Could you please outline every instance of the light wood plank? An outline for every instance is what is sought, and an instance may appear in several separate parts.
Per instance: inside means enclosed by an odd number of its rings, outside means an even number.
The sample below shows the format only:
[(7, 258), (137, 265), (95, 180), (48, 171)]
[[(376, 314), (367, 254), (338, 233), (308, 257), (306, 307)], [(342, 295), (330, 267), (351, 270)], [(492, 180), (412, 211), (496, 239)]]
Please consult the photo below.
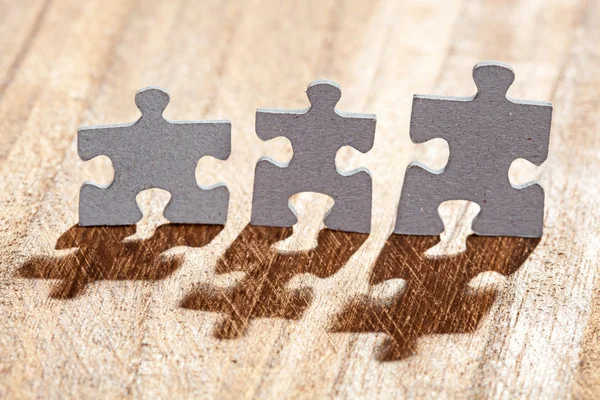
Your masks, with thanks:
[[(600, 387), (598, 372), (598, 231), (598, 111), (600, 85), (597, 78), (599, 5), (581, 0), (399, 2), (388, 0), (344, 2), (252, 0), (248, 1), (57, 1), (19, 5), (1, 16), (5, 29), (17, 29), (16, 40), (0, 42), (7, 50), (0, 57), (0, 72), (9, 77), (0, 91), (0, 207), (0, 315), (0, 398), (174, 397), (237, 398), (387, 398), (409, 397), (542, 398), (597, 397)], [(546, 190), (546, 232), (540, 243), (490, 239), (441, 261), (410, 257), (435, 241), (390, 236), (405, 168), (415, 158), (441, 168), (448, 152), (440, 142), (415, 147), (408, 134), (412, 94), (470, 95), (475, 91), (470, 72), (476, 61), (498, 59), (513, 65), (517, 78), (509, 94), (514, 97), (553, 101), (555, 109), (550, 156), (542, 168), (516, 166), (510, 175), (517, 180), (538, 176)], [(293, 154), (286, 141), (261, 142), (254, 133), (254, 111), (260, 107), (304, 108), (306, 85), (315, 78), (335, 79), (343, 88), (340, 110), (378, 114), (377, 137), (373, 150), (365, 155), (344, 148), (338, 155), (338, 166), (347, 169), (366, 164), (374, 177), (373, 233), (364, 241), (333, 234), (312, 254), (331, 253), (319, 264), (308, 264), (302, 252), (288, 257), (265, 251), (263, 240), (278, 240), (280, 233), (245, 228), (249, 222), (254, 165), (265, 154), (284, 161)], [(111, 162), (102, 157), (83, 164), (76, 155), (75, 136), (77, 125), (129, 122), (139, 115), (132, 98), (137, 90), (148, 85), (162, 86), (171, 93), (168, 119), (231, 119), (233, 126), (233, 150), (229, 161), (202, 160), (196, 173), (200, 183), (227, 182), (231, 195), (229, 222), (224, 229), (157, 227), (165, 222), (160, 213), (170, 195), (154, 190), (137, 196), (145, 216), (128, 245), (122, 240), (133, 231), (129, 228), (89, 230), (75, 227), (79, 186), (86, 179), (111, 182)], [(291, 199), (300, 214), (293, 236), (281, 246), (294, 250), (313, 247), (320, 223), (331, 202), (322, 196), (304, 195)], [(461, 202), (443, 208), (447, 230), (438, 251), (456, 251), (464, 243), (474, 208)], [(253, 262), (237, 269), (233, 260), (254, 253)], [(432, 299), (429, 304), (412, 289), (421, 287)], [(479, 273), (488, 266), (501, 274)], [(407, 259), (395, 269), (394, 259)], [(338, 240), (353, 250), (344, 252)]]

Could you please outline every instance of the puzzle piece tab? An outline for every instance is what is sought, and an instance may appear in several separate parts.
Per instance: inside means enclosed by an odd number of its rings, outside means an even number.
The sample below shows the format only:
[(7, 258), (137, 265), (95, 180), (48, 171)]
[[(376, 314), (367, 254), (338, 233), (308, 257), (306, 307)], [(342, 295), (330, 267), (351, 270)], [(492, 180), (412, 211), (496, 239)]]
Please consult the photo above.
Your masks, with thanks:
[(399, 234), (438, 235), (445, 229), (437, 211), (439, 205), (446, 200), (468, 200), (478, 203), (482, 209), (471, 227), (477, 235), (492, 236), (540, 237), (543, 231), (544, 191), (537, 183), (521, 188), (514, 188), (509, 181), (508, 171), (514, 159), (523, 158), (539, 166), (547, 159), (552, 113), (552, 104), (544, 102), (524, 101), (507, 98), (506, 93), (514, 80), (514, 73), (509, 66), (496, 62), (485, 62), (476, 65), (473, 71), (473, 77), (478, 89), (477, 94), (470, 98), (426, 96), (415, 95), (413, 101), (410, 134), (414, 143), (423, 143), (439, 136), (448, 142), (450, 153), (447, 165), (442, 173), (437, 174), (415, 165), (410, 166), (407, 170), (400, 200), (394, 232)]
[(226, 160), (231, 150), (231, 124), (227, 121), (207, 121), (173, 122), (165, 119), (162, 114), (169, 102), (169, 95), (163, 90), (151, 87), (138, 91), (135, 100), (142, 115), (138, 121), (132, 124), (80, 128), (78, 132), (78, 151), (80, 158), (86, 161), (103, 154), (111, 158), (114, 168), (114, 181), (107, 187), (86, 183), (81, 187), (79, 209), (79, 226), (111, 225), (133, 225), (143, 217), (136, 203), (136, 195), (145, 189), (158, 188), (170, 191), (171, 198), (164, 211), (164, 216), (173, 223), (212, 224), (225, 224), (227, 217), (229, 193), (226, 187), (220, 186), (205, 190), (199, 187), (196, 181), (195, 172), (199, 159), (207, 155)]
[(332, 197), (335, 203), (324, 222), (327, 227), (334, 230), (365, 233), (369, 232), (371, 223), (372, 185), (370, 174), (363, 171), (346, 176), (339, 173), (335, 164), (336, 153), (342, 146), (351, 146), (362, 152), (368, 152), (373, 145), (376, 125), (375, 115), (342, 113), (334, 109), (342, 94), (338, 85), (329, 81), (315, 81), (309, 85), (306, 93), (312, 106), (305, 110), (258, 110), (256, 114), (256, 131), (258, 136), (266, 141), (283, 135), (290, 140), (293, 148), (293, 157), (287, 166), (280, 167), (267, 160), (261, 161), (256, 165), (251, 224), (265, 226), (292, 227), (298, 220), (288, 205), (289, 198), (296, 193), (307, 192), (323, 193)]

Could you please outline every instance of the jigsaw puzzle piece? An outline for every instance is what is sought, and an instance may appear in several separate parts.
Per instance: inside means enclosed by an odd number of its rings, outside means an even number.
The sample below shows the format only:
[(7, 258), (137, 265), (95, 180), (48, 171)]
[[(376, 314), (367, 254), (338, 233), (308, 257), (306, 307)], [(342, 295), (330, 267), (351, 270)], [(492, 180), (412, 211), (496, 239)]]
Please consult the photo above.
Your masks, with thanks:
[(196, 181), (195, 172), (199, 159), (205, 156), (212, 156), (219, 159), (227, 159), (231, 150), (231, 124), (226, 121), (208, 121), (174, 122), (164, 119), (163, 113), (169, 102), (169, 96), (164, 90), (150, 87), (136, 93), (135, 101), (143, 116), (133, 124), (80, 128), (78, 132), (78, 154), (85, 161), (100, 155), (106, 155), (111, 159), (115, 173), (113, 182), (108, 187), (87, 183), (83, 185), (80, 195), (80, 226), (109, 225), (132, 225), (143, 217), (136, 202), (136, 195), (145, 189), (158, 188), (171, 192), (171, 199), (164, 211), (165, 218), (175, 223), (210, 224), (222, 224), (226, 222), (229, 199), (229, 192), (223, 185), (205, 189), (199, 187)]
[(439, 235), (444, 228), (437, 209), (441, 203), (448, 200), (468, 200), (478, 204), (482, 210), (472, 226), (476, 234), (487, 236), (506, 236), (541, 237), (543, 227), (544, 193), (540, 185), (532, 184), (523, 188), (513, 187), (510, 182), (508, 172), (513, 161), (518, 158), (524, 158), (538, 165), (544, 162), (548, 153), (552, 108), (551, 103), (515, 100), (506, 97), (506, 93), (514, 79), (514, 73), (508, 66), (497, 62), (485, 62), (474, 66), (473, 77), (479, 91), (475, 96), (467, 98), (415, 95), (411, 118), (411, 139), (416, 143), (423, 143), (437, 137), (445, 139), (448, 144), (450, 153), (447, 165), (441, 173), (436, 173), (418, 165), (411, 165), (407, 170), (398, 209), (394, 233), (424, 235)]
[(306, 93), (312, 106), (305, 110), (258, 110), (256, 117), (256, 133), (262, 140), (270, 140), (280, 136), (286, 137), (290, 140), (294, 155), (286, 167), (278, 166), (267, 160), (260, 161), (256, 166), (251, 225), (291, 227), (298, 221), (288, 205), (290, 196), (303, 192), (314, 192), (326, 194), (334, 199), (334, 206), (324, 222), (329, 229), (365, 233), (370, 232), (372, 185), (370, 176), (365, 170), (344, 176), (337, 169), (335, 161), (337, 153), (341, 147), (350, 146), (362, 152), (369, 151), (373, 145), (376, 121), (374, 115), (343, 113), (334, 109), (342, 94), (337, 84), (327, 81), (315, 81), (309, 85)]

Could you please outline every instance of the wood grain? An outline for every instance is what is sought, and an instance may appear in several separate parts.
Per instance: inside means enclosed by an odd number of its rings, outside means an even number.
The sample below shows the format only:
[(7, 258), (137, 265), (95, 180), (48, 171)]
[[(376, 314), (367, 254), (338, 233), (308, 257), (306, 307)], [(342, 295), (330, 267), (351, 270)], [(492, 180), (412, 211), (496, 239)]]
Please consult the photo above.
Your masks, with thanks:
[[(600, 157), (600, 3), (591, 0), (475, 1), (297, 1), (264, 0), (232, 1), (33, 0), (0, 2), (0, 232), (0, 398), (399, 398), (515, 398), (597, 398), (600, 394), (600, 282), (598, 275), (600, 216), (598, 197)], [(552, 101), (555, 106), (549, 158), (541, 168), (517, 161), (509, 173), (514, 183), (538, 178), (546, 191), (545, 233), (541, 240), (467, 237), (476, 206), (456, 201), (442, 206), (446, 231), (441, 238), (390, 236), (406, 165), (416, 159), (436, 168), (445, 165), (448, 147), (439, 141), (413, 146), (408, 135), (412, 94), (471, 95), (475, 89), (470, 73), (475, 62), (493, 58), (511, 64), (517, 73), (511, 97)], [(128, 122), (138, 117), (133, 94), (146, 85), (164, 86), (172, 97), (165, 115), (171, 119), (231, 119), (233, 130), (230, 160), (201, 159), (196, 175), (200, 184), (227, 182), (232, 197), (227, 227), (185, 227), (167, 224), (160, 214), (170, 195), (157, 189), (137, 196), (145, 217), (136, 228), (77, 228), (77, 203), (80, 184), (89, 178), (105, 184), (113, 179), (110, 161), (102, 157), (83, 164), (76, 155), (76, 126)], [(332, 200), (312, 193), (291, 198), (300, 220), (293, 229), (248, 228), (254, 166), (261, 156), (287, 161), (293, 153), (286, 140), (260, 141), (254, 133), (254, 114), (257, 107), (306, 108), (305, 86), (316, 78), (331, 78), (342, 86), (341, 110), (378, 114), (375, 146), (367, 155), (343, 148), (336, 159), (342, 170), (367, 165), (374, 179), (372, 235), (351, 235), (320, 229)]]

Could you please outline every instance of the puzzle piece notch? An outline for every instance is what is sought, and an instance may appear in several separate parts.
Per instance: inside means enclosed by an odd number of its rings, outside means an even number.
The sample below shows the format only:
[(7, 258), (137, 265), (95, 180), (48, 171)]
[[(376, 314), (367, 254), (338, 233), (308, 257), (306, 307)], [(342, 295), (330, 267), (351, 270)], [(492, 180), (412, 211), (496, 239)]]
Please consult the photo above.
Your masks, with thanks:
[(79, 222), (80, 226), (113, 225), (133, 225), (143, 217), (135, 199), (137, 194), (145, 189), (158, 188), (171, 192), (171, 198), (164, 211), (165, 218), (174, 223), (213, 224), (223, 225), (226, 221), (229, 199), (228, 189), (221, 185), (207, 190), (200, 188), (196, 182), (195, 171), (200, 158), (209, 155), (222, 160), (226, 159), (231, 151), (231, 124), (227, 121), (168, 121), (162, 115), (169, 102), (169, 94), (162, 89), (150, 87), (137, 92), (135, 101), (142, 114), (139, 120), (131, 124), (88, 127), (78, 129), (78, 154), (84, 162), (100, 155), (106, 155), (111, 159), (115, 172), (114, 181), (107, 187), (85, 182), (80, 191)]
[(478, 235), (495, 236), (541, 237), (543, 229), (544, 193), (540, 185), (533, 184), (521, 189), (511, 186), (507, 170), (515, 159), (523, 158), (537, 165), (545, 161), (548, 153), (552, 108), (550, 103), (510, 99), (505, 95), (514, 79), (514, 73), (510, 67), (504, 64), (491, 61), (477, 64), (473, 71), (473, 78), (478, 88), (477, 95), (468, 98), (414, 95), (411, 119), (411, 139), (416, 143), (423, 143), (437, 137), (445, 138), (451, 151), (445, 170), (438, 174), (413, 164), (407, 170), (400, 200), (394, 233), (438, 236), (444, 229), (438, 210), (439, 205), (446, 200), (469, 200), (478, 204), (482, 208), (473, 224), (473, 231)]
[(297, 193), (306, 192), (322, 193), (334, 198), (334, 205), (324, 222), (329, 229), (363, 233), (369, 232), (371, 223), (372, 183), (368, 172), (363, 171), (348, 175), (341, 174), (336, 167), (335, 160), (338, 150), (345, 146), (350, 146), (362, 152), (367, 152), (373, 147), (376, 121), (375, 115), (338, 112), (335, 107), (342, 96), (340, 88), (335, 82), (321, 80), (309, 84), (306, 93), (311, 105), (307, 110), (259, 109), (256, 114), (256, 133), (264, 141), (283, 136), (290, 140), (294, 155), (286, 167), (278, 166), (268, 160), (262, 160), (256, 165), (251, 224), (263, 226), (291, 227), (298, 221), (289, 206), (289, 198)]

